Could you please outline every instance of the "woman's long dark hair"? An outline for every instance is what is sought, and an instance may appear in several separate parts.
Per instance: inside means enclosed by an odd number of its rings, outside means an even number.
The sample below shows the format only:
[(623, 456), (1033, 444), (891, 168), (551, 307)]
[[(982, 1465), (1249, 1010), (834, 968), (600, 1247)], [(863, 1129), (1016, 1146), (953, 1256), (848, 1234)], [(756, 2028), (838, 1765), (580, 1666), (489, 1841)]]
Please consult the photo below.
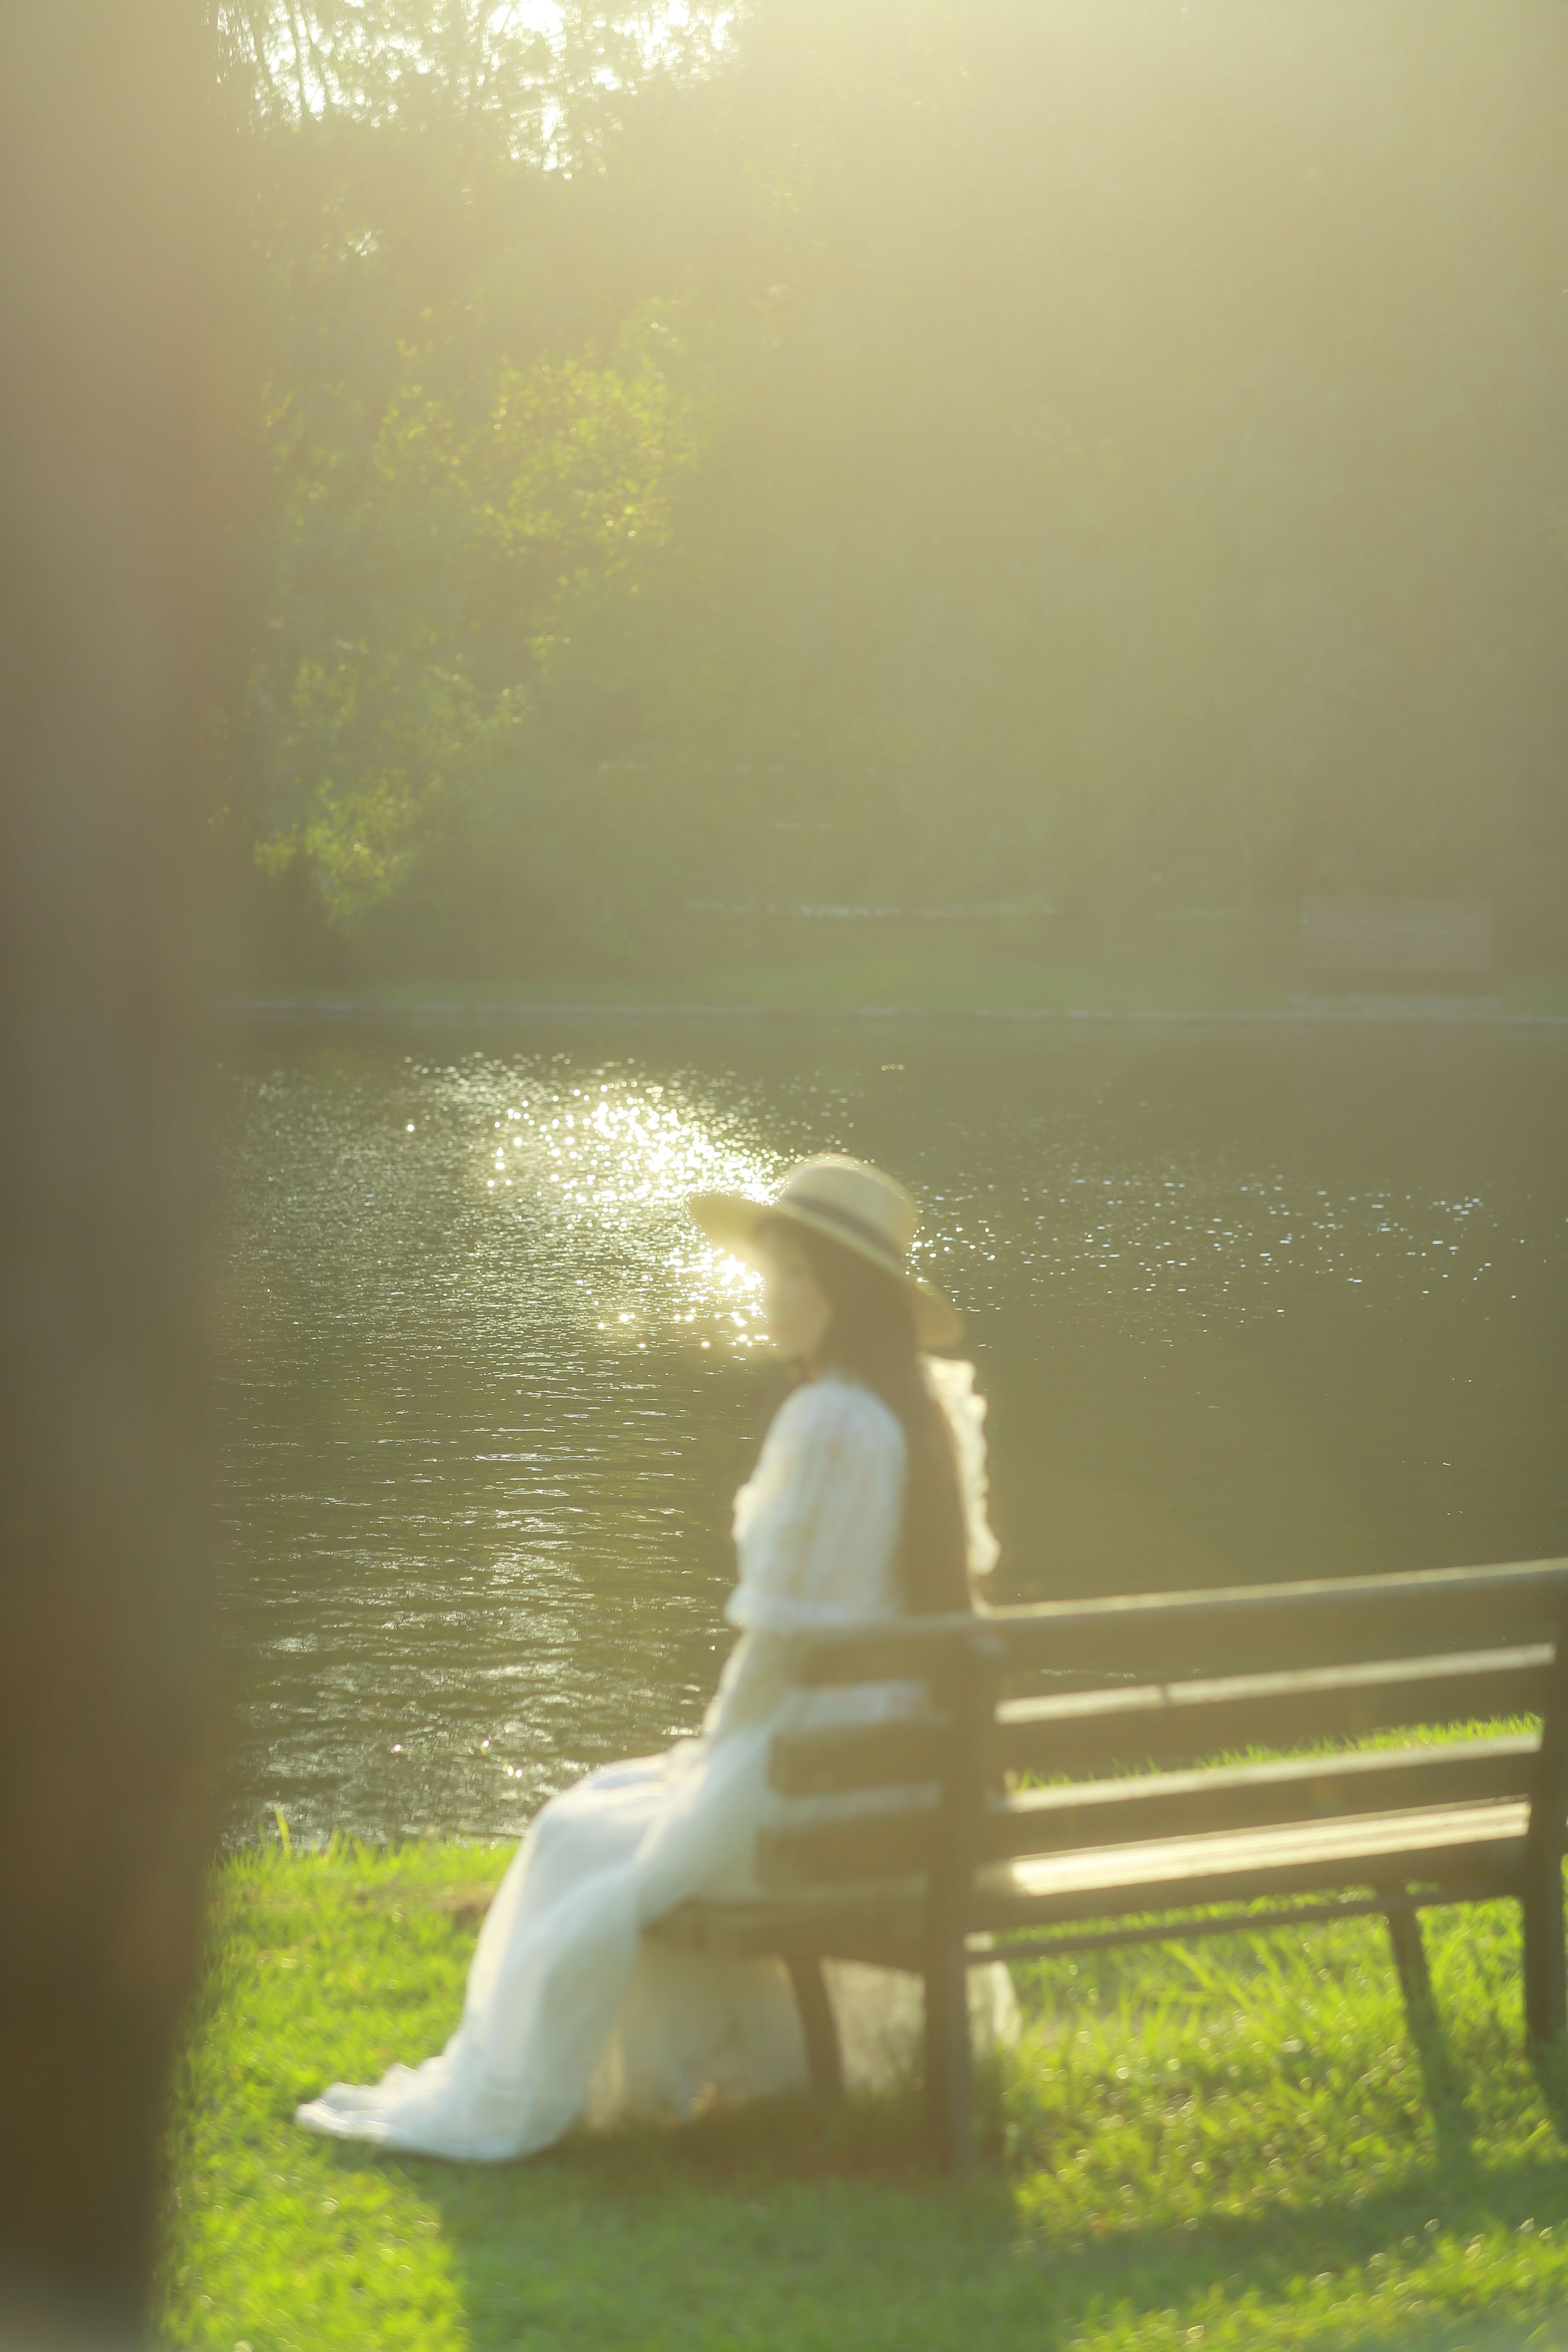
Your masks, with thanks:
[(927, 1384), (908, 1291), (865, 1259), (790, 1220), (779, 1219), (775, 1232), (799, 1246), (833, 1308), (831, 1324), (814, 1361), (816, 1371), (842, 1371), (877, 1395), (899, 1421), (906, 1441), (907, 1477), (898, 1564), (905, 1605), (912, 1614), (960, 1611), (972, 1607), (966, 1557), (966, 1529), (952, 1438), (945, 1412)]

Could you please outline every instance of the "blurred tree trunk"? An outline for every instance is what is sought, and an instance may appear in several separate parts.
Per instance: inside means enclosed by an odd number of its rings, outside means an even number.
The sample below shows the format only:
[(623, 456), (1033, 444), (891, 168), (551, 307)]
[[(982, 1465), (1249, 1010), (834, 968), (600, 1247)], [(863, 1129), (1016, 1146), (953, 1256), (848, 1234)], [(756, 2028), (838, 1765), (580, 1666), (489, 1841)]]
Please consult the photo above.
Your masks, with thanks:
[(4, 0), (0, 92), (0, 310), (6, 346), (0, 383), (0, 2337), (37, 2346), (79, 2330), (100, 2342), (129, 2340), (142, 2322), (159, 2203), (158, 2147), (171, 2039), (192, 1975), (205, 1833), (203, 1803), (210, 1707), (199, 1260), (204, 1186), (197, 971), (203, 706), (216, 576), (208, 264), (217, 205), (204, 14), (196, 0)]

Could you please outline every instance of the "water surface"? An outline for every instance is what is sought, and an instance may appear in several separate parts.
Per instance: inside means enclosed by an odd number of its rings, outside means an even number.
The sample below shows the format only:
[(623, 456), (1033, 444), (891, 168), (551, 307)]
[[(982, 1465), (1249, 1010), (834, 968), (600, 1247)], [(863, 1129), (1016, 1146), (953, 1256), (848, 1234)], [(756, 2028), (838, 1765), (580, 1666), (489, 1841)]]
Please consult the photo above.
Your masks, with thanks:
[(224, 1627), (240, 1725), (224, 1801), (231, 1835), (280, 1805), (296, 1833), (514, 1832), (544, 1794), (605, 1758), (654, 1748), (695, 1727), (725, 1646), (729, 1506), (779, 1391), (757, 1330), (754, 1284), (694, 1234), (681, 1207), (688, 1191), (722, 1183), (761, 1192), (807, 1150), (844, 1148), (899, 1171), (925, 1202), (922, 1267), (959, 1299), (990, 1406), (998, 1598), (1023, 1599), (1568, 1553), (1563, 1414), (1568, 1337), (1568, 1040), (1497, 1031), (988, 1030), (896, 1024), (593, 1024), (507, 1031), (259, 1029), (232, 1038), (222, 1074), (226, 1194), (221, 1292)]

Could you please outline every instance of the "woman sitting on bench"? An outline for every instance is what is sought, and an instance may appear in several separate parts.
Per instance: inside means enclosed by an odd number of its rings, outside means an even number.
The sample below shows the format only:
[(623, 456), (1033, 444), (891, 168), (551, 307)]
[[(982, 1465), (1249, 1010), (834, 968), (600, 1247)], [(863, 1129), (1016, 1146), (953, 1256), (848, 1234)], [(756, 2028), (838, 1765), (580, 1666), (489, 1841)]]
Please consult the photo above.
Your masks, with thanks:
[[(502, 2160), (546, 2147), (579, 2121), (601, 2127), (634, 2116), (689, 2115), (701, 2105), (804, 2085), (805, 2057), (790, 1977), (779, 1959), (730, 1961), (640, 1941), (640, 1928), (687, 1899), (746, 1899), (757, 1831), (785, 1810), (767, 1782), (773, 1735), (800, 1722), (902, 1713), (921, 1703), (919, 1688), (902, 1685), (816, 1694), (796, 1688), (792, 1669), (803, 1634), (868, 1619), (969, 1607), (972, 1578), (989, 1572), (997, 1549), (986, 1522), (984, 1410), (969, 1366), (922, 1352), (956, 1338), (960, 1318), (946, 1299), (908, 1270), (915, 1203), (895, 1181), (864, 1163), (828, 1154), (797, 1167), (771, 1206), (723, 1193), (698, 1196), (691, 1211), (704, 1234), (763, 1271), (768, 1336), (798, 1373), (734, 1508), (739, 1578), (725, 1613), (740, 1633), (700, 1734), (665, 1754), (598, 1769), (542, 1808), (512, 1861), (482, 1927), (470, 1969), (462, 2021), (442, 2053), (413, 2069), (395, 2064), (375, 2086), (335, 2085), (298, 2110), (298, 2121), (317, 2132), (457, 2158)], [(919, 1980), (887, 1970), (829, 1962), (828, 1984), (850, 2085), (871, 2084), (898, 2065), (918, 2030)], [(973, 1971), (980, 2032), (1005, 2035), (1013, 2026), (1010, 1982), (999, 1968)]]

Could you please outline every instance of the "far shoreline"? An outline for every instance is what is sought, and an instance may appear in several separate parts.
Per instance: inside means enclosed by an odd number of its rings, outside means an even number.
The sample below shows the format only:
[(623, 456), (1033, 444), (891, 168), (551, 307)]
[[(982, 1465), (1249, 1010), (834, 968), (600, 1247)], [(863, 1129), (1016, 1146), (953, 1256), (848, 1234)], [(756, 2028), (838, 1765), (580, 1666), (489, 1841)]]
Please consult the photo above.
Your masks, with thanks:
[(243, 1023), (455, 1021), (570, 1022), (618, 1021), (769, 1024), (801, 1024), (1007, 1027), (1126, 1025), (1297, 1028), (1324, 1026), (1431, 1026), (1568, 1029), (1568, 1010), (1511, 1009), (1500, 1000), (1468, 1001), (1436, 997), (1349, 997), (1268, 1006), (941, 1005), (603, 1001), (458, 997), (383, 998), (366, 994), (229, 999), (214, 1008), (220, 1019)]

